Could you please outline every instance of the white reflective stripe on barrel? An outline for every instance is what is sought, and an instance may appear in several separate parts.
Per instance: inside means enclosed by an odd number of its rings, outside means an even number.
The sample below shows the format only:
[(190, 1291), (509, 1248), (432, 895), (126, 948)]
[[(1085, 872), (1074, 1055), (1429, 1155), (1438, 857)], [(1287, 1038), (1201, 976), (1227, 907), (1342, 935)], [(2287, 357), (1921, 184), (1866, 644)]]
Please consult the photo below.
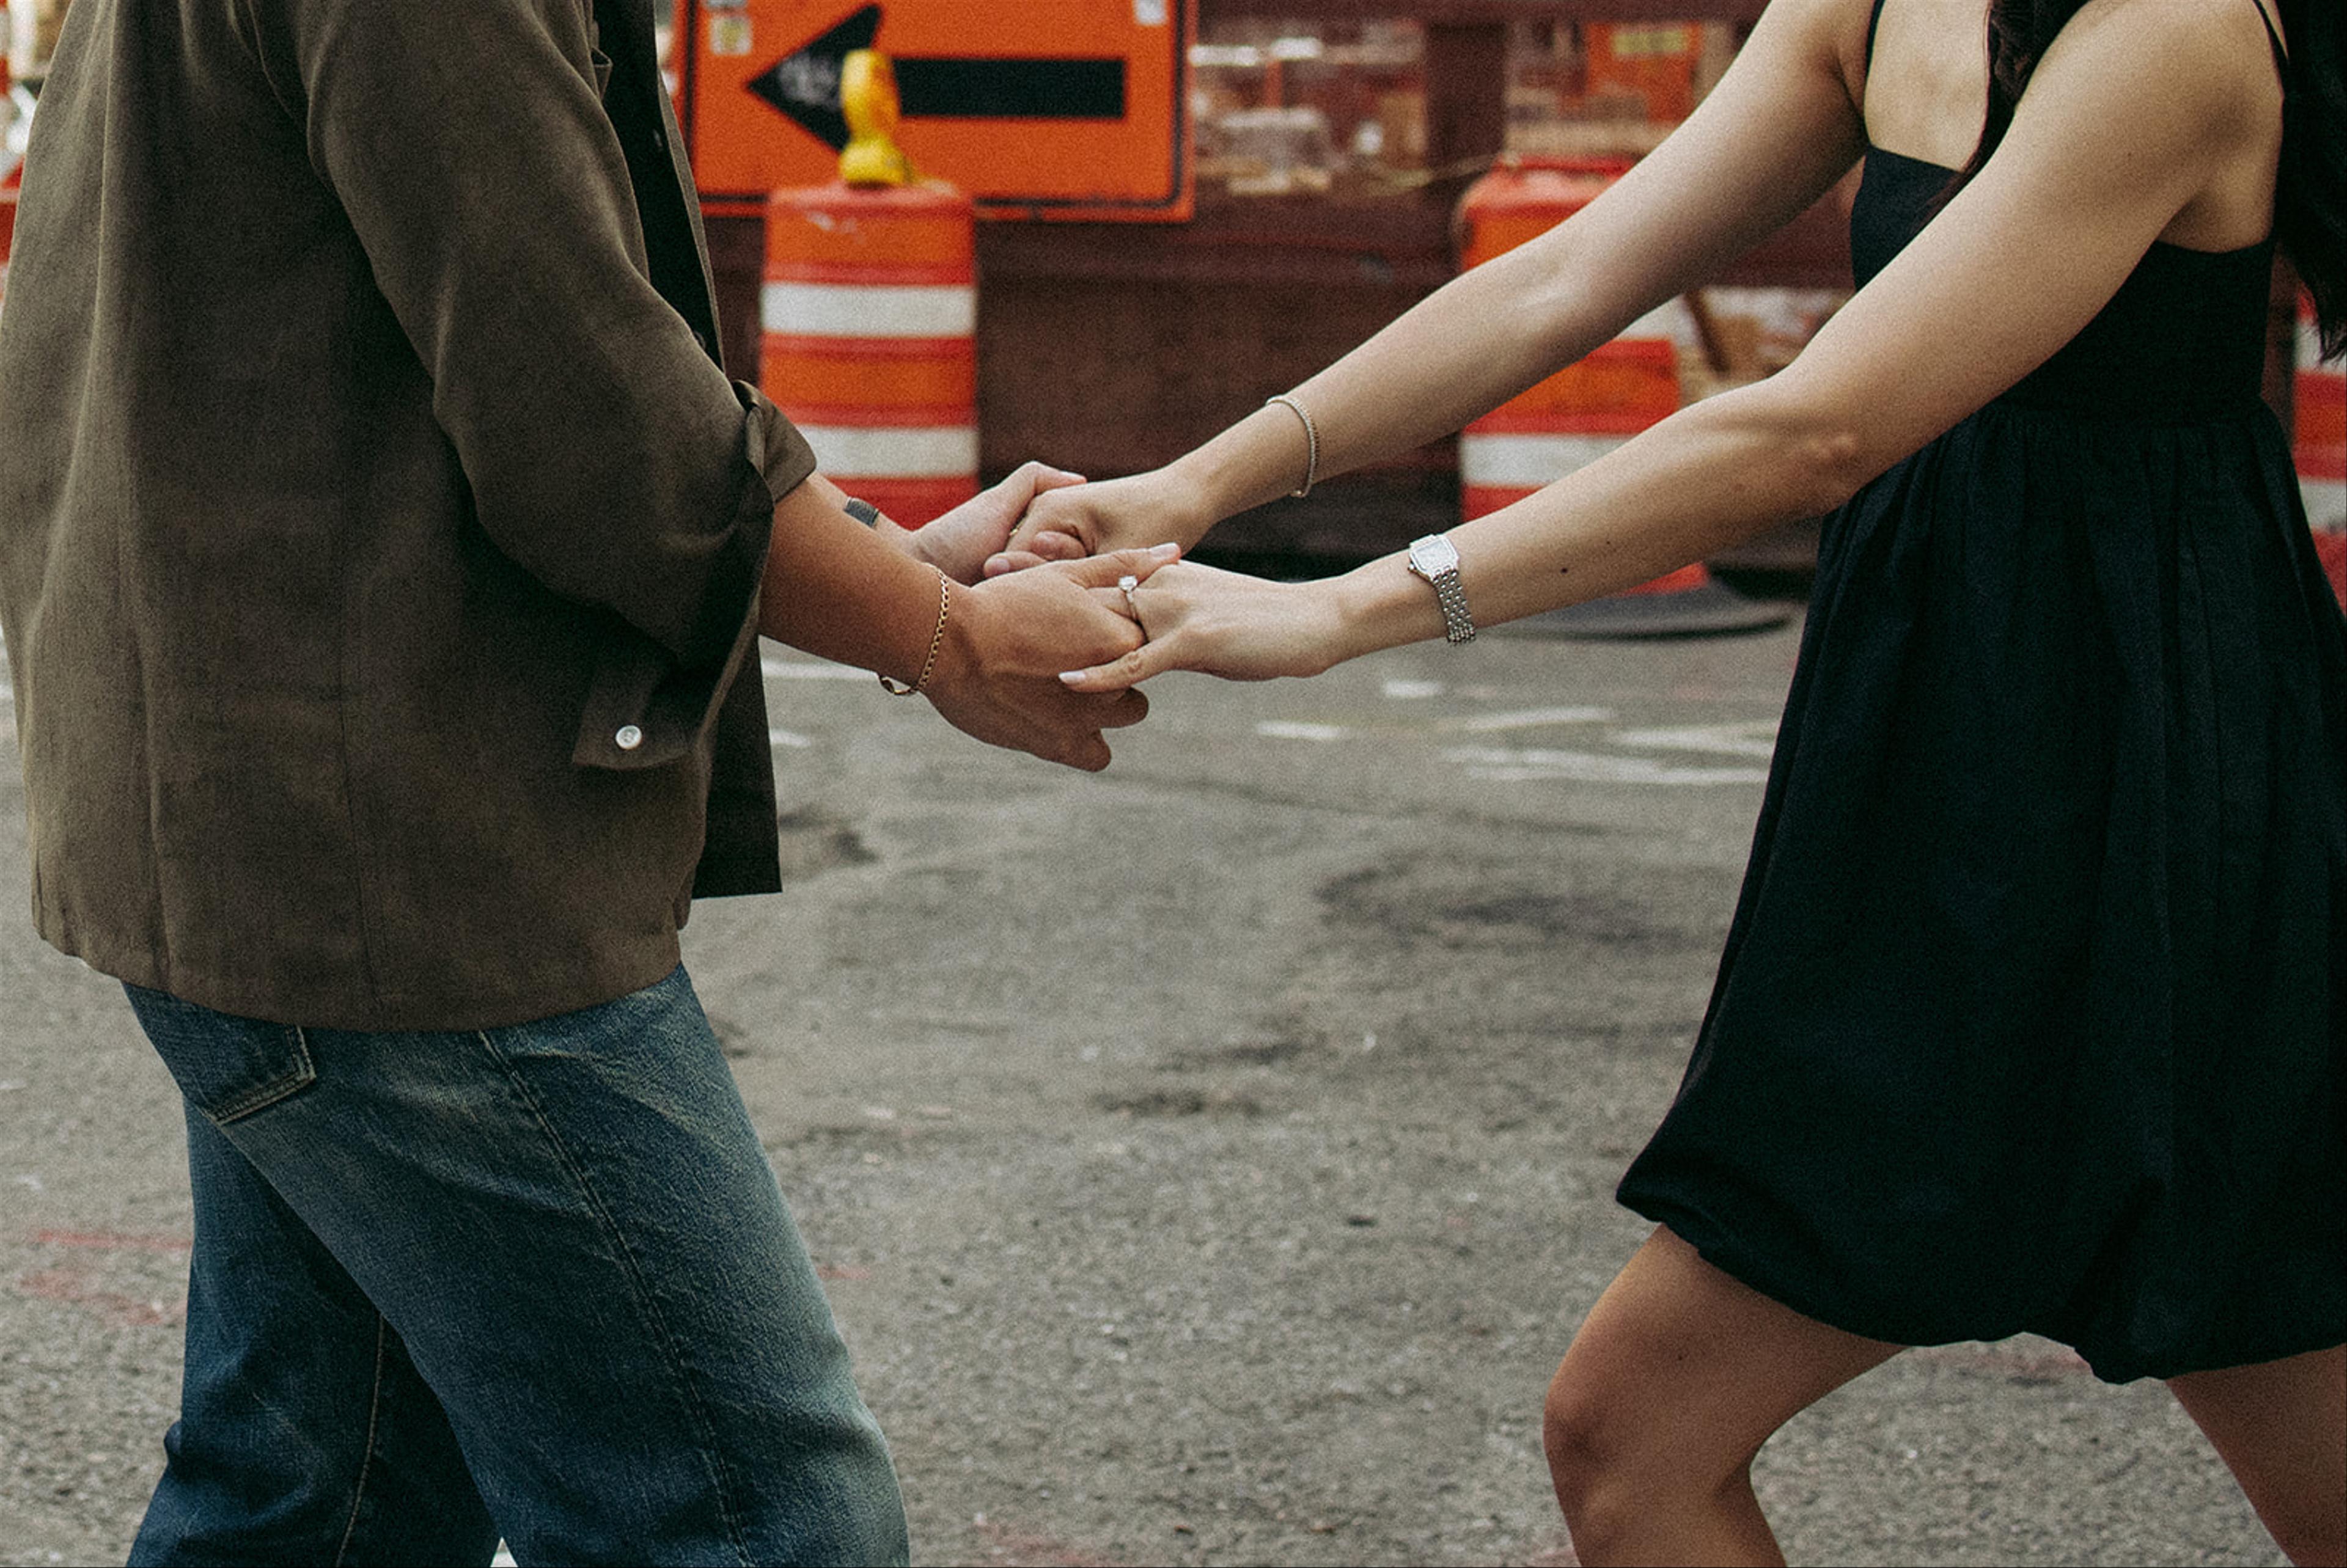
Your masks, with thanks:
[(979, 433), (972, 427), (844, 427), (797, 424), (815, 456), (821, 471), (828, 477), (878, 477), (909, 478), (947, 478), (975, 475), (979, 465)]
[(863, 338), (946, 338), (971, 336), (975, 330), (975, 290), (969, 286), (856, 285), (769, 282), (763, 286), (762, 323), (765, 331), (814, 336)]
[(2316, 479), (2301, 474), (2300, 485), (2311, 527), (2317, 532), (2347, 533), (2347, 481)]
[(1628, 437), (1583, 435), (1481, 434), (1471, 430), (1460, 435), (1460, 481), (1470, 487), (1536, 488), (1555, 481), (1619, 447)]
[(1652, 339), (1670, 342), (1676, 347), (1700, 352), (1701, 339), (1695, 319), (1683, 299), (1675, 297), (1637, 319), (1621, 333), (1616, 341)]

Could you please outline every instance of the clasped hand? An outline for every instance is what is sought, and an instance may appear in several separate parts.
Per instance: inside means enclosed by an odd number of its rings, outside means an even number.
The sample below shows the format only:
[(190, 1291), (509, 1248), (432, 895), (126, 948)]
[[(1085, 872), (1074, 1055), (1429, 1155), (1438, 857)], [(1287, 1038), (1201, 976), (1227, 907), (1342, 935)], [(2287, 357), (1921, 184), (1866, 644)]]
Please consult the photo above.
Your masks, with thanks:
[[(1064, 666), (1060, 680), (1070, 692), (1093, 696), (1130, 692), (1141, 682), (1168, 671), (1187, 670), (1245, 681), (1317, 674), (1329, 666), (1341, 627), (1326, 585), (1279, 583), (1171, 559), (1170, 553), (1150, 571), (1138, 571), (1130, 592), (1116, 585), (1129, 567), (1084, 578), (1092, 601), (1125, 620), (1136, 635), (1133, 645), (1113, 656)], [(1181, 531), (1195, 531), (1154, 475), (1095, 483), (1058, 486), (1038, 492), (999, 550), (983, 563), (990, 583), (1131, 559), (1146, 546)]]
[(1103, 731), (1137, 723), (1148, 712), (1145, 696), (1117, 685), (1076, 690), (1060, 677), (1071, 667), (1112, 663), (1142, 646), (1142, 632), (1124, 612), (1124, 596), (1113, 585), (1126, 576), (1143, 582), (1179, 552), (1135, 548), (1087, 557), (1067, 550), (1029, 562), (1038, 569), (987, 579), (981, 569), (990, 556), (999, 555), (1033, 500), (1081, 482), (1074, 476), (1030, 463), (1007, 480), (911, 534), (906, 548), (963, 587), (953, 591), (926, 695), (947, 720), (976, 738), (1087, 771), (1099, 771), (1112, 760)]

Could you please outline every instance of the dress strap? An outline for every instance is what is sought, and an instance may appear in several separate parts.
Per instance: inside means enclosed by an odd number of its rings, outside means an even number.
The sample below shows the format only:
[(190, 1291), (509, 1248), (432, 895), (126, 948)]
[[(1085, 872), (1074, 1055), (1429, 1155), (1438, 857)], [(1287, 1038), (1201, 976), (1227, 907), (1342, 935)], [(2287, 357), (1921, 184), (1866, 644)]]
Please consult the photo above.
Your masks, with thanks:
[[(1867, 69), (1870, 72), (1871, 59), (1881, 18), (1886, 0), (1872, 0), (1872, 5), (1866, 41), (1864, 59)], [(2260, 15), (2264, 15), (2260, 6)], [(2259, 0), (2252, 0), (2253, 5)]]
[[(2286, 89), (2290, 80), (2290, 66), (2288, 53), (2262, 0), (2250, 0), (2268, 35), (2272, 53)], [(1877, 0), (1878, 15), (1881, 0)]]

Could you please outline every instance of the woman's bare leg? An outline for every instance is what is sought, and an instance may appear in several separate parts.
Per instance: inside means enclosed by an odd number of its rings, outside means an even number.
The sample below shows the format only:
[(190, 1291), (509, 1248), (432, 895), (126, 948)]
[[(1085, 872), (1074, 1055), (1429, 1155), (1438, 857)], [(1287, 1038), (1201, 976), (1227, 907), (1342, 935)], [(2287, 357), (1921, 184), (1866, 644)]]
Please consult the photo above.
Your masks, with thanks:
[(2347, 1346), (2274, 1361), (2170, 1378), (2168, 1385), (2213, 1444), (2283, 1552), (2298, 1565), (2347, 1563)]
[(1794, 1414), (1903, 1348), (1842, 1332), (1799, 1314), (1706, 1264), (1687, 1243), (1659, 1227), (1601, 1296), (1569, 1348), (1548, 1392), (1544, 1436), (1552, 1477), (1582, 1563), (1780, 1563), (1784, 1561), (1751, 1488), (1748, 1465), (1766, 1440)]

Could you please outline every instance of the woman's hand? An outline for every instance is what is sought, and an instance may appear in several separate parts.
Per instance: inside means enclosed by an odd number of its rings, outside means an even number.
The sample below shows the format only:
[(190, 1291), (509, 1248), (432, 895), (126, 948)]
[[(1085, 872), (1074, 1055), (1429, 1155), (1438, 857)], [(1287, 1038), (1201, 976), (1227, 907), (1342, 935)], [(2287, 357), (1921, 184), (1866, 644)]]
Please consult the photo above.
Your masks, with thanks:
[[(1081, 476), (1030, 461), (998, 485), (924, 526), (906, 532), (905, 548), (958, 583), (974, 586), (990, 558), (1001, 559), (1014, 529), (1039, 497), (1084, 485)], [(1071, 551), (1036, 559), (1071, 559), (1091, 551)]]
[(1168, 670), (1192, 670), (1242, 682), (1318, 674), (1341, 659), (1344, 624), (1332, 582), (1279, 583), (1187, 562), (1175, 562), (1141, 582), (1129, 595), (1114, 588), (1091, 590), (1134, 616), (1146, 640), (1141, 647), (1108, 663), (1062, 674), (1061, 679), (1079, 693), (1120, 692)]
[(1214, 519), (1194, 518), (1160, 471), (1038, 494), (1000, 549), (983, 564), (989, 577), (1055, 560), (1068, 560), (1115, 550), (1150, 548), (1169, 541), (1188, 548)]

